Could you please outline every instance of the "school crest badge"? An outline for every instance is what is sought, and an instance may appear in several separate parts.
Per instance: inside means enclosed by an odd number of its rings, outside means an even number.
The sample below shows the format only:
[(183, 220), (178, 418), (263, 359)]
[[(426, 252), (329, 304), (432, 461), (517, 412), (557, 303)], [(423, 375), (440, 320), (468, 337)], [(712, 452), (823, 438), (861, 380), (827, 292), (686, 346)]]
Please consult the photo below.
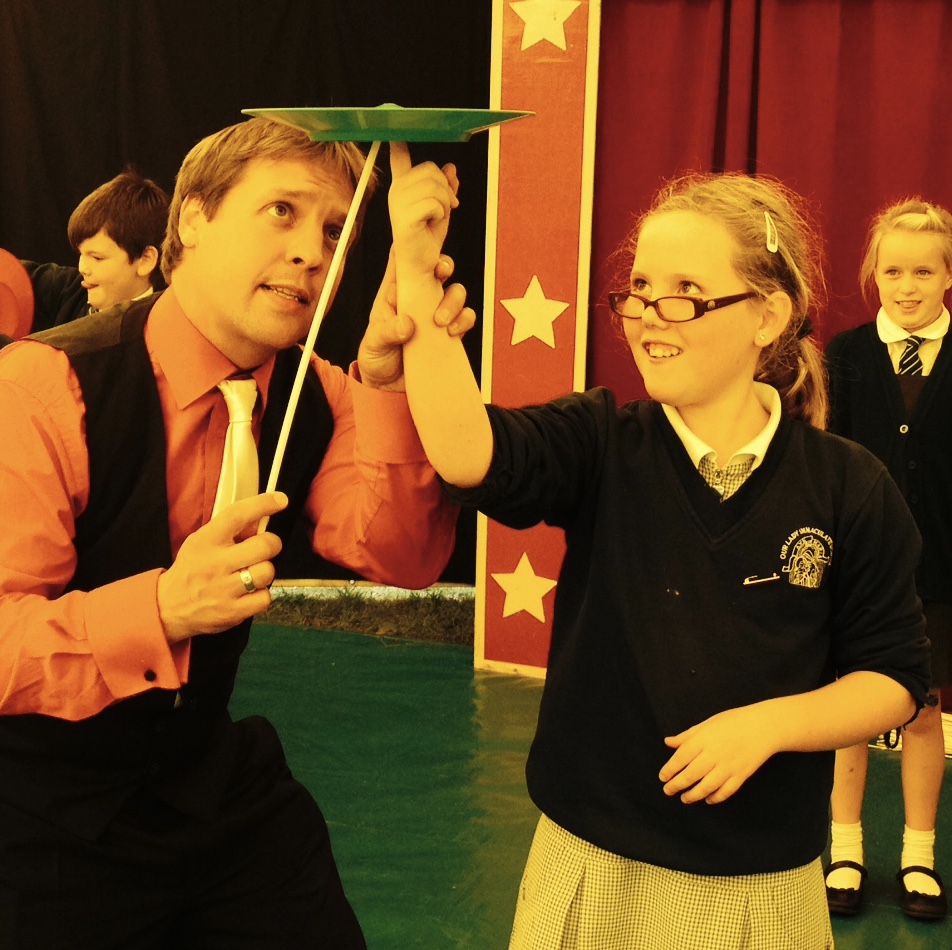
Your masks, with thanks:
[(833, 543), (829, 535), (816, 527), (803, 527), (798, 529), (789, 536), (781, 549), (780, 560), (785, 562), (782, 571), (787, 577), (790, 584), (807, 588), (817, 589), (821, 586), (824, 574), (832, 559)]

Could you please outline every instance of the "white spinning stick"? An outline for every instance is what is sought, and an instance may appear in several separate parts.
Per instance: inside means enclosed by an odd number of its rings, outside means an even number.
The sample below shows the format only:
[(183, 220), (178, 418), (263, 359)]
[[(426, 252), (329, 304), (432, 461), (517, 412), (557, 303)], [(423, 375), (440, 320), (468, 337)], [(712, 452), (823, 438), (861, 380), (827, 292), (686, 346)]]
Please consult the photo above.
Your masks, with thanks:
[[(265, 491), (272, 492), (276, 487), (291, 427), (305, 376), (314, 348), (318, 332), (327, 310), (330, 297), (336, 284), (337, 278), (349, 245), (351, 235), (380, 147), (380, 141), (374, 141), (370, 147), (336, 248), (331, 261), (309, 332), (306, 338), (276, 447), (275, 453)], [(258, 533), (265, 531), (269, 519), (265, 516), (258, 525)]]

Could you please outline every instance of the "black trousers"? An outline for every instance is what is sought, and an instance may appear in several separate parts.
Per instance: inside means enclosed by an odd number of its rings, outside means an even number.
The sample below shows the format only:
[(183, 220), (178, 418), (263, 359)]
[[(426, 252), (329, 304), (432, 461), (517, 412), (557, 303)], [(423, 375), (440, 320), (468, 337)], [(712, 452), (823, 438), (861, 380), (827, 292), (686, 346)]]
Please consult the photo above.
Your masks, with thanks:
[(317, 950), (366, 950), (365, 939), (340, 883), (324, 817), (309, 792), (292, 777), (273, 728), (259, 718), (238, 724), (245, 729), (243, 760), (219, 812), (212, 822), (191, 817), (171, 808), (147, 790), (134, 796), (98, 841), (85, 841), (0, 803), (0, 949), (5, 950), (165, 950)]

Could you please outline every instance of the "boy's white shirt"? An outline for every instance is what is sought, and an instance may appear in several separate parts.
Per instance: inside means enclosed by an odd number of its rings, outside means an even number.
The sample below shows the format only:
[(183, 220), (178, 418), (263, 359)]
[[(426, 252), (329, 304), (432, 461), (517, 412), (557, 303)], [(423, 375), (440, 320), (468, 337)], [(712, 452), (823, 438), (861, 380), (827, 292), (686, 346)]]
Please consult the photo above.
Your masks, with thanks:
[(767, 423), (758, 435), (735, 453), (727, 462), (720, 463), (713, 448), (691, 431), (676, 408), (662, 403), (662, 409), (689, 455), (694, 466), (698, 467), (704, 457), (711, 456), (711, 460), (721, 468), (725, 468), (730, 464), (752, 458), (751, 472), (760, 465), (772, 439), (778, 428), (781, 416), (781, 399), (778, 391), (767, 383), (755, 382), (754, 387), (757, 398), (769, 416)]
[[(154, 293), (154, 288), (151, 286), (141, 294), (131, 299), (133, 302), (144, 299), (150, 296)], [(100, 312), (90, 307), (87, 315)]]

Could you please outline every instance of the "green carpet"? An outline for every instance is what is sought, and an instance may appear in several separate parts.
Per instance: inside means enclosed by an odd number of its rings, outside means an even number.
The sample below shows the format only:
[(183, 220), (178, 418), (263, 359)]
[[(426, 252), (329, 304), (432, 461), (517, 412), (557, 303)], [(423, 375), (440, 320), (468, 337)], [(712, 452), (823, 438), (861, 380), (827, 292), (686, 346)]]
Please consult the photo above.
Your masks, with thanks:
[[(901, 755), (897, 752), (872, 749), (863, 816), (865, 858), (869, 874), (864, 912), (856, 918), (834, 918), (835, 950), (950, 950), (952, 946), (952, 922), (948, 919), (938, 924), (908, 920), (899, 910), (897, 873), (902, 846), (903, 814), (900, 775)], [(936, 867), (945, 880), (952, 884), (952, 784), (952, 764), (946, 759), (945, 799), (940, 802), (936, 847)]]
[[(294, 774), (313, 792), (327, 817), (343, 882), (373, 950), (505, 950), (517, 888), (538, 814), (525, 793), (523, 768), (541, 697), (541, 681), (473, 671), (471, 648), (355, 634), (258, 624), (253, 629), (232, 704), (234, 717), (263, 713), (278, 726)], [(869, 885), (867, 911), (855, 920), (833, 921), (838, 950), (934, 950), (952, 947), (952, 922), (935, 925), (907, 921), (897, 908), (894, 879), (901, 843), (902, 817), (898, 753), (872, 750), (865, 816)], [(945, 800), (940, 813), (937, 865), (952, 878), (952, 834)]]
[(471, 648), (308, 629), (255, 626), (231, 707), (234, 717), (264, 713), (279, 729), (292, 770), (317, 798), (327, 818), (343, 883), (364, 929), (370, 950), (431, 950), (457, 948), (480, 950), (506, 946), (517, 887), (538, 814), (524, 791), (524, 763), (542, 689), (539, 681), (473, 672)]

